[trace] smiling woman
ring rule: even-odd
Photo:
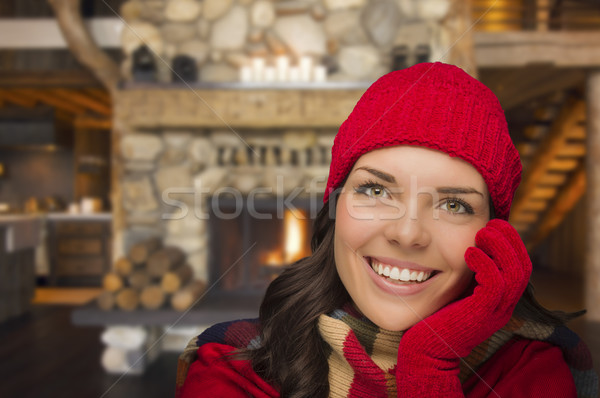
[[[523,397],[597,397],[598,383],[586,346],[563,324],[575,315],[547,311],[534,300],[530,285],[531,261],[519,236],[507,221],[513,196],[520,180],[521,164],[497,98],[490,90],[455,66],[429,62],[383,76],[366,91],[336,136],[323,208],[316,219],[311,256],[297,262],[271,283],[261,306],[259,319],[217,324],[192,341],[180,359],[178,396],[187,397]]]

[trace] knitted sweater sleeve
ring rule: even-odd
[[[208,343],[201,346],[197,352],[197,360],[192,363],[188,371],[181,393],[181,398],[236,398],[240,397],[265,398],[279,398],[278,392],[254,372],[248,361],[227,358],[236,348],[228,345],[216,343]]]
[[[561,349],[551,344],[545,342],[528,340],[516,340],[508,343],[495,354],[462,385],[465,396],[469,398],[498,397],[525,398],[566,398],[577,397],[574,380],[570,370],[565,361]]]

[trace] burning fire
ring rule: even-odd
[[[283,245],[276,249],[263,254],[262,263],[266,265],[275,266],[288,265],[310,254],[309,235],[309,219],[305,211],[297,209],[293,211],[286,209],[284,214],[283,225],[284,223],[283,240]]]

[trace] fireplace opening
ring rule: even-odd
[[[269,283],[294,262],[311,254],[310,243],[313,230],[313,221],[322,203],[322,197],[298,198],[282,207],[282,199],[277,197],[247,198],[233,198],[222,195],[217,200],[209,199],[209,286],[215,285],[213,289],[215,295],[240,296],[262,296]]]

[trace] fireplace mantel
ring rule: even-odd
[[[117,93],[115,107],[115,118],[129,129],[182,128],[270,128],[299,127],[336,128],[344,121],[368,86],[364,83],[359,84],[325,83],[313,86],[289,86],[244,85],[232,83],[217,85],[178,85],[138,84],[125,86]]]

